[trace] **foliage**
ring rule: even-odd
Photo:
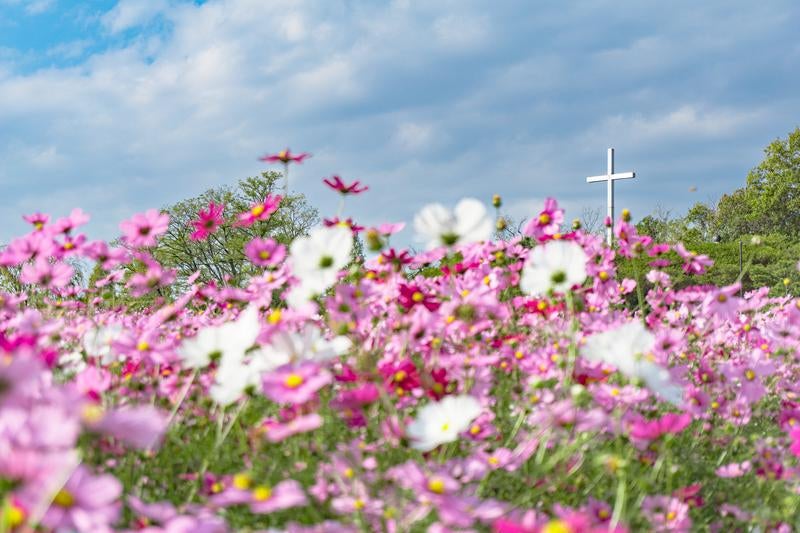
[[[299,236],[304,235],[319,222],[318,210],[308,205],[303,194],[292,194],[287,198],[283,198],[277,211],[267,221],[259,221],[249,227],[238,226],[235,221],[238,214],[249,210],[254,203],[264,200],[267,195],[274,195],[280,193],[282,174],[270,170],[258,176],[242,179],[234,187],[222,186],[209,190],[198,196],[180,201],[163,209],[170,217],[169,229],[159,242],[153,253],[154,257],[164,266],[177,269],[178,275],[184,279],[198,271],[203,281],[214,280],[217,284],[238,286],[257,270],[247,260],[243,251],[245,243],[256,237],[269,237],[287,245]],[[210,202],[224,205],[226,222],[207,239],[202,241],[192,240],[190,236],[194,229],[190,223],[197,218],[197,212],[207,207]]]

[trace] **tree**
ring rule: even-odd
[[[752,225],[752,231],[759,233],[780,233],[794,237],[800,237],[800,126],[783,139],[777,139],[768,145],[764,151],[765,156],[761,163],[748,173],[745,197],[749,208],[747,215]]]
[[[242,179],[234,187],[224,186],[211,189],[196,197],[184,200],[163,209],[170,217],[169,230],[161,237],[153,255],[163,266],[175,268],[179,276],[185,278],[199,271],[201,279],[215,281],[220,284],[231,284],[237,286],[257,271],[246,258],[243,251],[246,243],[257,237],[269,237],[287,245],[296,238],[305,234],[319,222],[318,211],[307,204],[304,195],[296,194],[282,200],[278,209],[268,220],[257,222],[249,227],[238,226],[235,221],[238,214],[249,210],[254,203],[261,201],[269,194],[277,194],[282,176],[279,172],[269,171],[258,176]],[[205,241],[193,241],[190,236],[194,229],[191,222],[197,219],[198,211],[207,207],[210,202],[225,205],[225,223]]]

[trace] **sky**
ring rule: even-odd
[[[504,211],[517,220],[538,213],[545,197],[554,196],[567,208],[567,218],[580,217],[584,208],[605,210],[605,186],[585,183],[585,176],[605,173],[607,147],[616,147],[616,171],[635,171],[638,178],[617,183],[616,205],[640,217],[659,209],[680,215],[696,201],[708,202],[743,185],[748,170],[759,163],[766,144],[800,126],[800,3],[795,0],[760,2],[725,0],[655,2],[636,0],[538,1],[406,0],[91,0],[0,0],[0,244],[27,230],[20,215],[40,211],[61,217],[77,205],[92,214],[91,237],[114,238],[120,221],[147,208],[163,206],[268,169],[257,157],[288,147],[314,156],[292,170],[292,189],[305,194],[324,216],[335,213],[338,200],[320,181],[334,174],[369,185],[369,192],[349,200],[345,212],[366,226],[388,221],[410,221],[423,205],[437,201],[449,206],[470,195],[489,203],[496,192],[504,197]],[[408,228],[403,239],[410,243],[414,231]]]

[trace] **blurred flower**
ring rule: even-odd
[[[427,243],[428,250],[443,246],[455,246],[473,242],[486,241],[491,238],[494,225],[484,205],[478,200],[471,198],[465,198],[460,201],[452,211],[437,203],[427,205],[415,216],[414,225],[419,238]]]
[[[563,292],[570,290],[573,286],[582,284],[587,277],[586,264],[588,260],[588,256],[580,245],[573,241],[553,240],[542,245],[536,246],[530,253],[523,268],[520,281],[520,290],[529,295],[544,295],[550,291]]]
[[[423,451],[429,451],[444,443],[452,442],[458,439],[459,434],[467,430],[471,422],[481,413],[482,409],[478,401],[472,396],[464,395],[460,396],[448,396],[437,402],[430,402],[419,410],[415,419],[407,428],[407,434],[411,441],[411,447]]]

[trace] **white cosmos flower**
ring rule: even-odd
[[[320,292],[324,291],[335,282],[339,271],[349,264],[351,251],[353,244],[353,237],[350,229],[340,226],[315,228],[308,236],[298,237],[291,243],[289,261],[294,275],[300,279],[303,285],[316,289]]]
[[[545,294],[550,290],[558,292],[567,292],[572,286],[582,284],[587,277],[586,266],[588,256],[580,245],[573,241],[551,240],[545,244],[532,249],[525,263],[521,276],[520,287],[523,292],[529,295],[540,295]]]
[[[431,402],[420,409],[415,419],[407,428],[407,434],[412,441],[411,446],[416,449],[423,451],[429,451],[444,443],[456,441],[459,434],[468,429],[469,425],[481,412],[481,407],[479,403],[474,397],[467,395],[459,396],[445,396],[440,402]]]
[[[582,356],[593,361],[600,361],[615,367],[622,373],[631,378],[643,380],[649,389],[674,404],[680,404],[683,396],[682,388],[672,382],[668,370],[649,360],[646,355],[652,351],[656,338],[638,321],[632,321],[615,328],[589,336],[581,350]]]
[[[479,201],[473,198],[465,198],[460,201],[452,211],[438,203],[430,204],[424,207],[415,217],[414,226],[420,240],[426,242],[427,248],[432,249],[442,246],[453,246],[473,242],[490,240],[494,226],[492,219],[488,215],[485,206]]]
[[[100,357],[102,364],[107,365],[117,360],[124,360],[124,356],[116,356],[112,350],[112,343],[123,333],[122,326],[115,324],[92,329],[85,334],[83,338],[83,346],[88,356],[93,356]]]
[[[257,384],[257,379],[260,375],[253,372],[249,367],[241,361],[229,360],[223,360],[216,372],[214,382],[210,388],[209,393],[213,400],[218,404],[224,406],[228,405],[238,400],[242,395],[248,386]]]
[[[212,357],[219,357],[223,362],[241,361],[247,349],[253,346],[261,328],[259,321],[257,308],[251,304],[235,321],[228,322],[221,325],[205,327],[194,337],[185,340],[179,350],[179,354],[186,368],[202,368],[208,365]]]
[[[327,340],[320,328],[312,324],[306,324],[300,333],[291,333],[283,331],[276,333],[270,340],[269,344],[252,353],[254,357],[258,357],[268,361],[274,361],[279,366],[288,362],[308,360],[322,362],[340,356],[350,349],[352,342],[347,337],[339,336]]]

